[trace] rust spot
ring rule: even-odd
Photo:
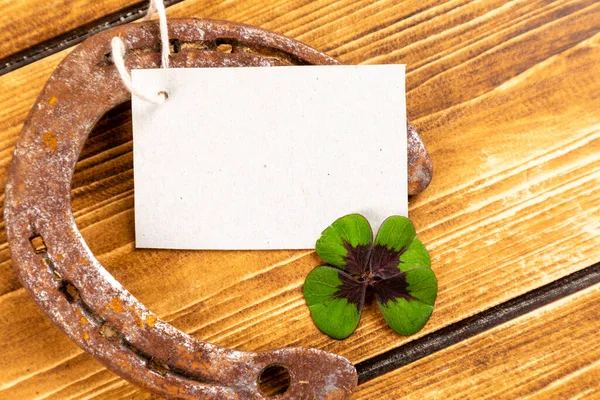
[[[147,315],[145,319],[147,326],[152,328],[153,327],[155,326],[157,321],[157,317],[154,315]]]
[[[48,104],[51,106],[55,105],[58,101],[58,98],[56,96],[52,96],[48,101]]]
[[[57,259],[60,261],[64,259],[64,258],[63,254],[57,254]]]
[[[118,298],[112,298],[107,308],[110,307],[111,309],[117,313],[119,313],[123,312],[123,307],[120,299]]]
[[[136,325],[141,326],[139,327],[143,327],[144,326],[144,322],[141,317],[135,316],[135,321]]]
[[[88,323],[88,320],[84,317],[82,316],[80,319],[81,324],[84,325]]]
[[[83,333],[83,336],[86,341],[90,339],[90,336],[88,332],[87,331]]]
[[[87,264],[88,260],[84,257],[80,257],[77,262],[77,264]]]
[[[50,131],[48,131],[43,135],[42,140],[43,141],[45,146],[50,149],[55,150],[57,149],[57,140],[58,140],[56,135]]]

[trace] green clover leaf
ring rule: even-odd
[[[365,302],[374,297],[388,325],[396,332],[403,335],[411,335],[421,330],[431,316],[437,293],[437,281],[431,267],[430,257],[424,245],[417,239],[414,226],[408,218],[400,216],[391,216],[383,222],[373,243],[373,232],[368,222],[362,215],[352,214],[340,218],[324,230],[316,245],[316,252],[327,265],[318,266],[309,273],[304,283],[303,292],[314,322],[320,330],[335,339],[344,339],[354,332],[358,325]]]

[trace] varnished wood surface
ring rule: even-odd
[[[134,251],[133,194],[130,114],[126,106],[112,112],[95,130],[85,148],[73,184],[73,208],[79,228],[93,251],[109,271],[159,316],[199,338],[246,351],[291,345],[312,346],[330,350],[359,362],[600,261],[600,125],[597,106],[600,102],[600,3],[592,1],[486,1],[473,3],[465,1],[295,1],[195,2],[189,0],[168,8],[169,15],[181,17],[199,15],[254,24],[298,39],[347,63],[407,63],[408,112],[430,150],[435,170],[433,183],[420,197],[411,200],[410,215],[430,252],[441,289],[432,319],[421,333],[406,339],[391,332],[374,308],[366,309],[357,332],[342,343],[328,339],[313,327],[300,292],[303,278],[319,261],[311,251],[231,252]],[[12,271],[4,230],[0,234],[0,398],[144,398],[149,395],[113,375],[73,344],[45,318],[18,283]],[[0,77],[0,187],[4,187],[8,165],[20,129],[32,103],[66,50]]]
[[[139,2],[139,0],[55,0],[51,1],[43,0],[0,0],[0,6],[2,10],[0,17],[0,25],[2,29],[0,45],[0,60],[25,50],[35,45],[49,40],[90,23],[106,15],[123,9],[128,6]]]
[[[600,341],[590,339],[596,336],[600,319],[600,284],[589,288],[442,351],[361,385],[355,395],[356,399],[476,399],[518,398],[551,399],[584,398],[600,398]]]

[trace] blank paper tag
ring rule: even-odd
[[[376,230],[384,219],[391,215],[407,215],[407,167],[404,65],[381,65],[377,66],[322,66],[254,68],[167,69],[133,70],[133,84],[150,92],[165,91],[170,95],[165,103],[157,105],[132,97],[133,117],[136,247],[141,248],[202,249],[288,249],[313,248],[322,231],[339,217],[352,213],[362,213]]]

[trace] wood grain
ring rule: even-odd
[[[596,336],[600,317],[600,284],[565,298],[454,346],[361,385],[355,395],[355,399],[492,399],[537,398],[541,399],[600,398],[600,342],[589,338]]]
[[[73,207],[79,228],[98,258],[128,289],[162,318],[204,340],[248,351],[291,345],[315,346],[338,353],[359,362],[600,261],[600,130],[597,107],[600,102],[600,25],[600,3],[589,1],[488,1],[471,3],[466,1],[272,1],[253,0],[242,2],[184,2],[168,8],[171,16],[201,15],[255,24],[297,38],[348,63],[408,63],[408,110],[432,155],[435,171],[432,186],[411,202],[410,215],[431,254],[441,288],[435,312],[425,329],[415,337],[403,338],[390,331],[374,307],[366,309],[357,332],[346,341],[332,341],[317,331],[310,320],[300,291],[304,276],[319,262],[314,253],[297,251],[239,252],[134,251],[133,194],[130,114],[126,106],[115,110],[99,124],[86,145],[73,182]],[[149,395],[112,375],[67,339],[35,306],[12,274],[4,230],[0,234],[0,344],[0,398],[145,398]],[[28,111],[48,76],[67,52],[62,52],[0,77],[0,187],[4,185],[14,143]]]
[[[594,285],[600,284],[600,262],[521,295],[474,315],[461,320],[364,361],[356,364],[359,380],[359,385],[399,368],[410,364],[423,358],[450,347],[462,341],[480,334],[577,292],[588,288]]]
[[[0,6],[3,11],[0,15],[0,24],[3,28],[0,37],[0,59],[3,59],[28,48],[90,23],[108,14],[116,12],[136,3],[140,3],[140,0],[60,0],[56,1],[36,0],[19,1],[9,0],[0,0]]]

